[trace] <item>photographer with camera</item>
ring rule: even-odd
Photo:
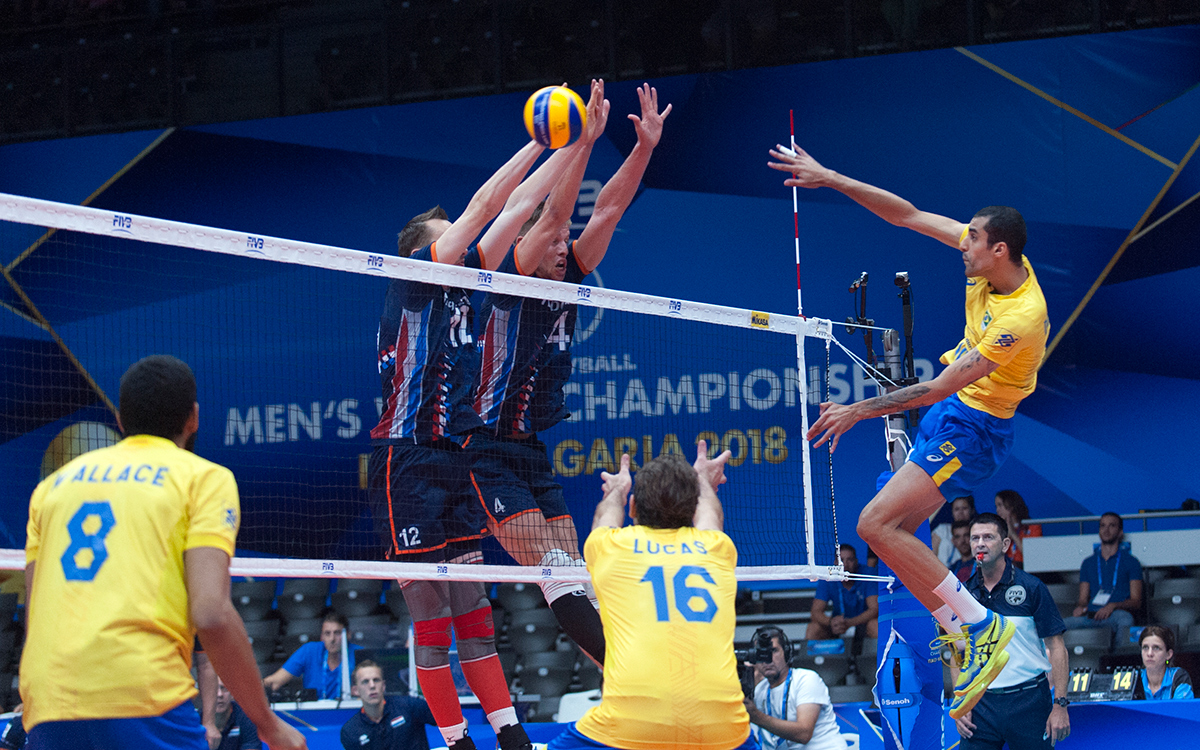
[[[752,697],[746,698],[745,702],[750,721],[756,727],[753,731],[762,750],[844,750],[846,745],[838,729],[828,689],[818,674],[811,670],[790,667],[793,646],[780,628],[765,625],[754,633],[752,651],[745,656],[764,678],[754,686]]]

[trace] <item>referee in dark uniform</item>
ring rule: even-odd
[[[437,726],[427,703],[419,698],[401,695],[394,695],[385,699],[386,686],[381,669],[374,661],[364,660],[356,666],[353,678],[353,688],[363,703],[362,710],[345,723],[339,736],[344,750],[430,750],[424,726]]]
[[[978,564],[965,586],[986,608],[1011,620],[1016,626],[1016,633],[1006,649],[1009,660],[974,709],[955,722],[962,739],[959,750],[997,750],[1006,746],[1012,750],[1050,747],[1069,736],[1070,724],[1067,710],[1068,658],[1062,635],[1066,628],[1049,591],[1040,580],[1013,565],[1006,555],[1011,543],[1006,522],[994,513],[982,513],[971,520],[971,550]]]

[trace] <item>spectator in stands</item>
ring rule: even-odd
[[[1141,677],[1134,689],[1134,700],[1178,700],[1194,698],[1190,675],[1183,668],[1169,665],[1174,655],[1175,636],[1172,629],[1156,625],[1151,625],[1144,628],[1139,637],[1139,644],[1143,666]]]
[[[430,750],[424,727],[437,725],[427,703],[420,698],[397,694],[385,699],[386,685],[381,667],[371,660],[364,659],[355,668],[351,689],[363,702],[362,710],[350,718],[342,728],[340,738],[344,750]]]
[[[1014,490],[1005,489],[998,492],[995,497],[996,513],[1008,523],[1012,545],[1007,553],[1009,558],[1019,567],[1023,569],[1024,565],[1023,548],[1023,539],[1030,537],[1042,537],[1042,529],[1039,524],[1027,525],[1023,522],[1030,517],[1029,510],[1022,496]]]
[[[952,542],[960,558],[949,566],[949,570],[961,581],[966,582],[973,572],[975,565],[975,559],[971,552],[970,536],[971,520],[955,520],[952,525]]]
[[[969,495],[955,498],[951,504],[952,521],[948,523],[942,523],[931,529],[931,547],[938,558],[948,568],[961,559],[962,555],[952,542],[952,531],[954,522],[964,521],[969,522],[976,512],[974,496]],[[969,526],[967,536],[969,537]]]
[[[1100,543],[1097,552],[1083,560],[1080,571],[1079,598],[1072,617],[1065,620],[1067,629],[1098,628],[1111,628],[1114,641],[1119,628],[1132,626],[1134,622],[1133,612],[1141,609],[1143,589],[1141,562],[1123,546],[1123,522],[1120,516],[1112,511],[1101,515],[1099,529]]]
[[[302,676],[304,688],[316,689],[318,699],[341,699],[341,669],[342,653],[341,642],[343,633],[348,627],[348,620],[343,614],[331,609],[323,616],[320,640],[304,644],[294,652],[280,669],[262,681],[271,692],[277,691],[297,676]],[[355,665],[354,653],[361,648],[351,643],[348,647],[348,667],[352,671]]]
[[[862,569],[863,574],[867,574],[876,575],[878,571],[878,565],[879,561],[877,556],[869,545],[867,548],[865,564]]]
[[[877,637],[878,623],[878,583],[859,580],[841,582],[819,581],[811,611],[811,621],[808,627],[807,636],[809,640],[817,640],[843,637],[851,627],[862,626],[867,637]],[[852,545],[842,544],[839,551],[842,563],[848,573],[858,572],[857,552]],[[826,609],[832,604],[832,615],[826,615]]]
[[[764,678],[756,684],[752,698],[746,698],[745,704],[751,723],[756,727],[752,732],[763,750],[844,750],[846,744],[839,733],[828,689],[818,674],[810,669],[790,668],[791,644],[783,631],[773,626],[766,626],[756,631],[753,641],[757,646],[760,639],[769,637],[772,645],[770,661],[756,664],[756,672]]]
[[[246,750],[263,748],[263,744],[259,738],[256,726],[233,700],[222,680],[218,677],[216,682],[215,725],[220,734],[220,741],[215,750]]]

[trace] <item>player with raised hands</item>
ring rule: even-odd
[[[473,403],[486,428],[473,438],[467,449],[478,456],[473,473],[475,488],[493,534],[520,564],[542,566],[583,565],[574,524],[568,511],[561,486],[555,481],[546,446],[536,435],[567,417],[563,388],[570,374],[570,346],[576,319],[576,306],[555,301],[490,294],[482,301],[479,341],[482,363]],[[594,117],[590,110],[582,147],[541,208],[525,225],[498,270],[579,284],[602,260],[617,224],[634,197],[671,107],[659,113],[657,91],[645,84],[637,90],[641,113],[628,115],[637,130],[638,143],[598,196],[593,214],[578,241],[570,242],[570,221],[593,144],[604,131],[609,108],[607,99]],[[563,630],[598,664],[604,662],[604,638],[600,622],[583,585],[549,580],[540,585]],[[593,83],[593,98],[603,95],[603,80]]]
[[[1046,303],[1032,266],[1023,254],[1027,230],[1020,212],[1004,205],[981,208],[968,224],[917,209],[912,203],[886,190],[849,178],[821,165],[805,151],[775,147],[769,167],[792,174],[784,185],[808,188],[828,187],[839,191],[891,224],[911,229],[960,250],[966,274],[966,323],[963,340],[940,358],[948,367],[932,380],[852,404],[821,403],[821,415],[807,435],[815,447],[829,442],[831,452],[842,435],[860,420],[932,405],[920,424],[918,438],[906,461],[862,512],[856,530],[950,634],[962,632],[967,640],[967,660],[957,681],[951,715],[957,718],[969,712],[1009,659],[1003,649],[1016,632],[1011,621],[982,607],[914,532],[944,502],[969,493],[993,475],[1011,451],[1013,436],[1012,419],[1018,403],[1034,390],[1049,331]]]

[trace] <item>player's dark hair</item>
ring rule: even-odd
[[[398,235],[398,255],[406,258],[414,251],[431,243],[434,239],[433,235],[426,222],[432,220],[449,220],[447,213],[439,205],[413,217],[404,227]]]
[[[518,236],[524,237],[533,227],[542,215],[547,200],[543,200],[535,209],[529,218],[522,225],[518,233]]]
[[[1022,496],[1016,490],[1005,489],[997,492],[996,497],[1002,500],[1008,509],[1010,514],[1020,522],[1028,519],[1030,515],[1028,507]]]
[[[996,526],[1002,539],[1009,538],[1009,531],[1008,524],[999,516],[993,513],[987,512],[983,512],[975,515],[970,521],[971,526],[982,524],[990,524]]]
[[[1150,636],[1157,636],[1162,639],[1167,651],[1175,651],[1176,640],[1174,631],[1170,628],[1158,625],[1149,625],[1143,628],[1138,638],[1139,649],[1141,648],[1145,639]]]
[[[654,459],[644,465],[637,473],[634,491],[635,508],[638,524],[654,528],[670,529],[692,526],[700,491],[699,478],[693,466],[680,455],[672,454]]]
[[[1101,520],[1107,517],[1111,517],[1117,520],[1119,530],[1123,531],[1123,520],[1119,514],[1115,512],[1110,511],[1102,514],[1100,517]]]
[[[953,521],[951,525],[951,530],[955,531],[961,528],[967,528],[969,529],[972,524],[972,520],[960,520],[956,521]]]
[[[989,247],[1001,242],[1005,242],[1008,248],[1010,261],[1015,265],[1020,266],[1022,262],[1023,249],[1026,243],[1027,234],[1025,221],[1020,213],[1016,209],[1006,206],[988,206],[978,211],[974,217],[987,219],[983,230],[987,232]]]
[[[326,610],[322,617],[322,629],[325,622],[335,622],[341,625],[343,629],[348,629],[349,625],[348,618],[343,614],[333,608]]]
[[[955,498],[951,503],[951,505],[959,500],[963,500],[967,501],[969,507],[973,516],[976,512],[975,498],[971,495],[964,495]]]
[[[170,355],[151,355],[131,365],[120,380],[118,409],[121,425],[126,436],[145,434],[173,440],[182,434],[196,402],[196,383],[193,373],[186,363]]]
[[[374,661],[369,659],[365,659],[356,662],[355,667],[351,675],[351,683],[357,683],[357,674],[360,669],[372,667],[380,670],[382,676],[382,667]]]

